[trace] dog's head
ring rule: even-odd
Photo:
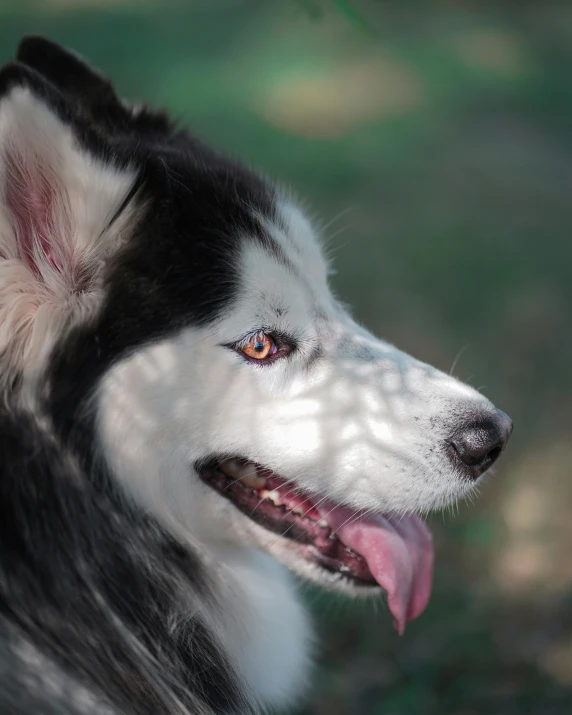
[[[81,424],[84,414],[94,415],[96,452],[105,459],[124,491],[145,509],[214,555],[249,546],[262,547],[305,577],[352,592],[385,588],[399,629],[424,608],[430,591],[432,555],[430,536],[418,514],[447,505],[471,493],[479,477],[497,458],[510,435],[511,421],[478,392],[373,336],[353,320],[328,287],[328,268],[316,231],[288,194],[249,171],[217,155],[157,113],[128,107],[118,99],[107,81],[74,56],[44,40],[31,38],[22,43],[17,61],[0,73],[0,343],[5,381],[29,380],[48,371],[54,413]]]

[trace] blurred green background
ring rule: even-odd
[[[165,106],[204,138],[293,187],[312,213],[322,221],[338,274],[333,281],[338,294],[373,331],[429,362],[479,387],[514,419],[516,428],[508,450],[477,502],[432,519],[438,554],[435,592],[427,612],[398,639],[383,604],[343,602],[304,587],[321,633],[320,665],[303,715],[492,715],[572,713],[572,2],[415,1],[201,0],[127,3],[120,0],[0,0],[0,61],[11,57],[20,34],[39,31],[76,49],[111,76],[124,97]]]

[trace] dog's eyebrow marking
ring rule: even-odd
[[[283,249],[267,230],[262,227],[255,233],[255,237],[263,247],[288,269],[298,276],[299,273],[295,265],[286,254]]]
[[[281,218],[275,213],[268,215],[263,214],[259,209],[252,212],[255,223],[253,230],[254,237],[259,243],[263,247],[288,269],[300,278],[299,272],[292,260],[288,256],[280,242],[273,234],[273,228],[281,228]]]

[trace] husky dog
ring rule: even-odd
[[[0,712],[7,715],[244,714],[292,705],[307,685],[312,646],[311,628],[291,572],[336,591],[380,597],[384,593],[398,631],[424,610],[430,594],[433,557],[431,537],[419,515],[466,497],[504,448],[512,427],[509,418],[475,390],[382,342],[356,323],[329,290],[327,264],[314,228],[287,192],[210,149],[159,112],[129,106],[117,97],[109,82],[75,55],[42,38],[28,37],[0,74],[0,680]]]

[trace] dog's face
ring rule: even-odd
[[[15,177],[19,193],[5,187],[1,229],[5,261],[0,270],[26,273],[27,299],[23,307],[6,287],[0,308],[18,330],[18,341],[5,348],[13,371],[41,372],[48,345],[54,354],[50,368],[57,400],[76,399],[77,389],[65,390],[69,382],[82,382],[81,410],[94,412],[98,448],[129,497],[213,555],[247,547],[263,548],[306,578],[353,593],[385,587],[398,628],[424,608],[429,595],[432,564],[431,537],[417,514],[448,505],[472,492],[479,476],[497,459],[511,431],[510,420],[475,390],[382,342],[358,325],[332,294],[320,238],[290,197],[261,179],[213,154],[154,114],[124,109],[105,81],[59,49],[37,39],[22,47],[21,59],[60,86],[58,93],[22,66],[0,88],[0,145],[4,180]],[[67,67],[64,75],[44,65],[50,51]],[[40,313],[47,301],[52,309],[46,319]],[[70,238],[62,243],[53,226]]]

